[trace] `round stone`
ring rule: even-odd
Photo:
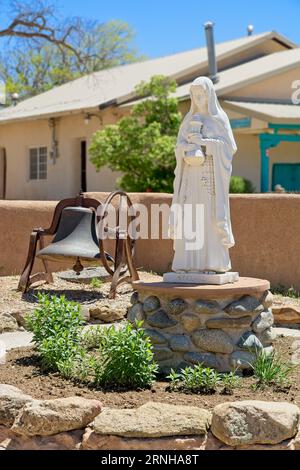
[[[248,315],[254,313],[259,313],[264,310],[263,306],[257,298],[247,295],[245,295],[240,299],[231,303],[230,305],[226,307],[225,311],[231,316],[239,317]]]
[[[134,305],[137,303],[138,303],[139,299],[139,295],[137,291],[134,291],[131,296],[130,301],[131,304]]]
[[[192,336],[192,339],[195,345],[201,349],[211,352],[226,354],[229,354],[233,352],[234,346],[230,336],[225,332],[221,330],[215,329],[210,330],[206,329],[197,330]]]
[[[252,328],[255,333],[259,333],[260,334],[264,331],[272,326],[274,322],[273,314],[270,310],[266,310],[259,314],[252,324]]]
[[[177,298],[170,301],[169,300],[168,306],[168,310],[170,314],[177,315],[181,313],[185,310],[187,306],[186,302],[182,299],[181,298]]]
[[[218,329],[241,329],[250,327],[252,321],[252,317],[250,316],[244,316],[246,317],[236,318],[222,317],[218,318],[214,318],[207,320],[205,324],[207,328]]]
[[[172,350],[167,347],[164,347],[156,346],[154,347],[153,348],[154,360],[159,361],[157,362],[168,360],[172,358],[174,354]]]
[[[201,364],[205,367],[216,368],[218,368],[218,362],[216,357],[215,354],[209,353],[189,352],[184,355],[184,360],[193,365]]]
[[[154,296],[148,296],[143,302],[143,308],[145,313],[150,313],[156,310],[160,307],[160,301],[158,297]]]
[[[150,316],[147,317],[147,321],[150,326],[157,328],[162,328],[162,329],[174,326],[177,324],[177,321],[169,317],[163,310],[159,310],[159,311]]]
[[[230,365],[231,365],[233,369],[246,370],[252,370],[251,363],[252,365],[255,360],[255,355],[249,352],[245,351],[236,351],[231,354],[230,359]]]
[[[175,335],[171,337],[170,342],[170,348],[174,351],[182,352],[186,352],[190,350],[192,345],[190,340],[188,336],[184,335]]]
[[[191,313],[184,313],[180,318],[182,324],[185,330],[190,333],[200,327],[201,323],[199,316]]]
[[[152,344],[159,344],[157,345],[167,344],[167,339],[160,333],[155,330],[151,329],[145,329],[145,332],[148,337],[149,337]]]
[[[276,337],[276,334],[274,329],[270,327],[265,330],[258,336],[263,345],[264,346],[268,346],[272,344]]]
[[[213,301],[203,300],[200,299],[195,302],[194,307],[195,312],[199,314],[215,314],[220,312],[220,307],[217,301]]]
[[[256,335],[252,332],[248,331],[249,332],[244,333],[240,339],[238,343],[238,346],[242,349],[255,352],[260,350],[264,348],[261,342]]]
[[[269,291],[265,291],[265,292],[260,300],[261,304],[263,305],[265,309],[269,309],[272,305],[274,300],[274,298],[273,294]]]
[[[127,317],[129,321],[133,323],[136,321],[142,321],[145,319],[145,315],[143,310],[143,306],[142,304],[138,302],[128,309],[128,312]]]

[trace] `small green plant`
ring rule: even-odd
[[[117,328],[112,326],[104,331],[98,351],[100,357],[94,362],[95,385],[99,386],[108,387],[143,388],[151,385],[155,377],[158,367],[153,358],[152,346],[150,340],[142,327],[142,322],[136,322],[136,325],[128,324],[122,328]]]
[[[217,387],[221,381],[221,377],[219,373],[213,369],[207,367],[203,367],[202,363],[192,367],[188,367],[184,369],[181,369],[180,373],[176,373],[172,368],[170,375],[167,377],[171,382],[171,389],[175,390],[179,390],[186,391],[194,393],[204,393],[208,394],[216,392]]]
[[[223,387],[222,393],[226,395],[230,395],[234,392],[232,391],[239,386],[241,382],[241,378],[237,375],[236,374],[236,370],[229,373],[222,374],[221,378],[221,382]]]
[[[290,384],[288,375],[289,376],[292,371],[294,367],[291,365],[285,363],[274,353],[268,355],[264,350],[257,352],[255,359],[252,364],[250,364],[253,370],[254,377],[257,379],[257,383],[254,386],[254,388],[263,388],[267,386],[286,387]]]
[[[96,289],[101,288],[103,283],[101,279],[99,278],[93,278],[90,283],[90,286],[94,289]]]
[[[30,314],[26,318],[26,323],[29,330],[33,332],[33,340],[40,355],[43,367],[48,370],[58,370],[57,364],[68,360],[72,357],[82,354],[82,347],[80,343],[80,337],[83,325],[83,319],[81,313],[80,305],[74,302],[70,302],[63,296],[58,297],[38,294],[38,307]]]
[[[211,394],[216,392],[219,386],[223,386],[222,394],[231,394],[235,388],[239,385],[241,379],[234,372],[226,373],[220,373],[213,369],[208,367],[204,367],[201,363],[195,366],[183,369],[178,373],[172,369],[171,372],[167,378],[171,383],[170,389],[174,391],[184,391],[190,393],[196,393]]]

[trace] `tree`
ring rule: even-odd
[[[49,4],[47,0],[40,0],[25,4],[12,3],[12,18],[7,27],[1,28],[0,20],[0,38],[8,38],[4,53],[0,56],[0,77],[6,84],[7,93],[8,97],[17,91],[22,99],[30,97],[84,75],[110,67],[142,59],[131,45],[134,35],[132,30],[127,23],[116,20],[105,23],[94,21],[85,21],[79,18],[66,19],[62,22],[57,20],[54,7]],[[0,6],[4,2],[0,0]]]
[[[127,191],[140,192],[146,191],[165,192],[172,192],[174,175],[175,161],[174,149],[181,120],[181,115],[178,110],[178,100],[169,95],[176,91],[176,82],[163,76],[153,76],[149,83],[142,82],[135,90],[142,100],[133,106],[130,116],[124,117],[117,124],[107,126],[94,134],[89,151],[91,160],[98,170],[107,165],[111,170],[123,172],[118,182],[118,186]]]

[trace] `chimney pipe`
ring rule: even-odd
[[[214,23],[209,21],[204,24],[206,38],[207,48],[208,58],[209,74],[209,78],[213,81],[211,82],[216,83],[219,81],[219,77],[217,71],[217,64],[215,50],[214,33],[213,29],[214,27]]]
[[[254,26],[251,24],[250,23],[247,27],[247,32],[249,37],[250,36],[252,35],[254,30]]]

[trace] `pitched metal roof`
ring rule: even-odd
[[[154,59],[113,68],[88,75],[21,102],[15,106],[10,107],[0,111],[0,124],[17,120],[46,118],[52,116],[74,113],[97,108],[101,105],[112,102],[125,101],[136,96],[134,92],[135,86],[143,80],[147,81],[154,75],[161,74],[173,77],[177,79],[207,64],[207,48],[202,48]],[[298,47],[286,38],[275,32],[268,32],[257,35],[249,36],[216,45],[216,55],[219,60],[260,44],[267,40],[272,39],[283,44],[287,47],[292,48]],[[226,83],[226,78],[230,71],[222,72]],[[178,91],[179,95],[186,88],[180,87]],[[228,85],[232,82],[227,77]],[[237,78],[233,75],[232,79]]]

